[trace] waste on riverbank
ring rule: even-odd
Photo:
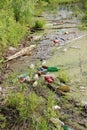
[[[50,76],[45,76],[44,78],[46,82],[50,83],[54,82],[54,77]]]
[[[18,76],[18,79],[20,83],[25,83],[23,82],[27,83],[30,83],[30,79],[29,75],[28,75],[24,73],[25,74],[20,74],[22,75]]]

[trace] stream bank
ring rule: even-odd
[[[3,94],[9,91],[13,88],[15,91],[15,76],[19,75],[21,73],[25,73],[31,64],[31,63],[36,64],[34,65],[40,64],[40,60],[43,59],[47,61],[46,65],[51,66],[63,65],[63,70],[64,68],[67,72],[68,70],[69,75],[72,80],[71,84],[68,84],[72,86],[71,91],[68,95],[67,93],[64,99],[64,97],[60,97],[60,98],[55,95],[56,98],[60,100],[61,101],[58,101],[61,107],[61,114],[60,118],[65,124],[69,125],[71,129],[78,130],[86,130],[86,128],[87,116],[85,119],[86,112],[86,108],[85,108],[81,106],[80,107],[80,102],[74,100],[82,99],[79,101],[87,102],[86,95],[87,95],[86,78],[86,60],[87,62],[86,54],[87,56],[86,48],[86,44],[87,36],[84,36],[86,33],[86,31],[80,31],[77,27],[80,23],[80,21],[76,19],[78,18],[72,16],[72,11],[63,8],[57,12],[59,13],[54,15],[54,14],[43,13],[43,18],[47,20],[46,28],[45,28],[44,32],[39,32],[38,36],[36,37],[41,36],[37,40],[32,42],[32,44],[36,44],[37,42],[37,46],[36,49],[32,52],[31,56],[25,56],[14,60],[7,63],[8,68],[6,76],[6,78],[8,77],[8,73],[12,72],[12,78],[14,78],[14,80],[12,80],[8,79],[8,83],[4,84],[9,87],[5,88],[2,85],[3,90]],[[50,94],[49,89],[45,88],[41,85],[42,86],[39,90],[39,88],[31,88],[33,87],[28,88],[28,92],[27,93],[30,91],[35,91],[37,95],[42,96],[48,96],[44,98],[48,99]],[[83,86],[85,90],[81,93],[79,89],[82,85]],[[58,44],[54,44],[54,42],[52,42],[56,39],[56,37],[59,42]],[[10,81],[11,82],[13,81],[14,86],[9,86]],[[83,68],[81,73],[81,71],[81,67],[85,68],[84,69],[83,71]],[[73,99],[69,97],[69,96],[72,95]],[[77,96],[77,93],[79,93],[79,96]],[[83,110],[77,110],[81,108]],[[83,36],[81,39],[78,37],[80,37]],[[36,35],[32,37],[34,37],[37,35],[33,34],[34,35]],[[76,96],[74,98],[73,94],[74,95]],[[83,59],[81,58],[84,57]],[[84,82],[84,87],[83,85]],[[84,101],[83,99],[84,96]]]

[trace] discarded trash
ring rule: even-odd
[[[61,69],[57,67],[48,67],[47,70],[49,72],[55,72]]]
[[[39,75],[37,76],[46,75],[47,71],[38,71],[37,75],[38,74]]]
[[[85,91],[85,87],[84,86],[80,86],[80,91],[84,92]]]
[[[43,65],[42,67],[45,69],[49,68],[48,67]]]
[[[42,65],[45,65],[46,64],[46,60],[40,59],[42,60],[40,60]]]
[[[67,126],[65,125],[61,126],[63,127],[63,130],[69,130],[71,129]]]
[[[63,92],[70,92],[70,86],[59,86],[57,89]]]
[[[38,83],[36,80],[33,84],[33,87],[35,87],[39,84]]]
[[[35,74],[34,76],[34,80],[38,80],[39,78],[38,74]]]
[[[57,105],[56,105],[52,107],[53,109],[54,110],[61,109],[61,107]]]
[[[45,76],[44,79],[45,77],[45,82],[46,80],[49,84],[50,83],[54,82],[54,78],[51,76]]]
[[[23,74],[18,77],[20,83],[26,82],[27,83],[31,82],[30,81],[30,77],[26,74]]]
[[[36,68],[35,67],[34,64],[31,64],[30,67],[32,69]]]
[[[47,69],[45,69],[42,67],[38,69],[40,70],[39,71],[43,72],[44,73],[48,72],[47,71]]]
[[[54,44],[58,44],[59,42],[59,40],[57,38],[54,40],[53,41]]]
[[[65,31],[64,34],[68,34],[70,32]]]

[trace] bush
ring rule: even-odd
[[[29,120],[27,119],[32,118],[33,114],[36,109],[36,108],[38,105],[38,98],[35,93],[28,94],[30,95],[26,97],[24,93],[17,93],[15,94],[11,93],[8,98],[9,105],[12,107],[16,107],[15,108],[19,113],[19,120],[22,121],[25,119]]]
[[[19,23],[17,23],[14,19],[13,13],[8,11],[2,10],[1,9],[0,18],[0,46],[4,46],[5,47],[9,45],[17,46],[17,45],[21,38],[22,39],[23,38],[26,32],[26,28]]]
[[[36,20],[34,27],[34,29],[43,29],[45,24],[45,21],[41,20]]]

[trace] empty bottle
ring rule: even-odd
[[[57,67],[48,67],[47,70],[49,72],[55,72],[61,69]]]

